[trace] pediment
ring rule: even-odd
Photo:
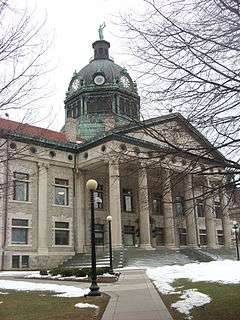
[[[213,147],[207,139],[203,135],[190,125],[190,126],[187,125],[180,120],[176,118],[177,119],[170,119],[169,121],[165,121],[161,123],[154,123],[145,127],[135,128],[135,129],[125,133],[125,135],[129,137],[138,139],[142,141],[156,144],[163,147],[173,148],[177,150],[179,149],[185,152],[190,152],[190,153],[199,155],[213,159],[215,158],[219,158],[223,159],[223,156],[216,150]]]

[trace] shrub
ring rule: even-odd
[[[49,275],[48,274],[48,273],[47,269],[41,269],[40,272],[39,272],[41,276]]]
[[[83,269],[74,269],[73,273],[75,273],[73,275],[77,277],[85,277],[86,275],[86,274]]]
[[[49,273],[53,276],[61,275],[63,277],[72,277],[70,276],[83,277],[87,276],[91,277],[92,270],[91,272],[91,267],[85,267],[80,269],[78,268],[55,268],[49,271]],[[97,267],[96,271],[97,273],[97,275],[103,275],[104,273],[108,273],[110,272],[110,268],[108,267]]]
[[[67,268],[63,268],[65,269],[62,269],[60,274],[61,274],[62,277],[70,277],[74,275],[74,269]]]
[[[49,271],[49,272],[51,276],[54,276],[61,275],[62,271],[62,269],[60,268],[54,268]]]

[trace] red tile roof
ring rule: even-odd
[[[65,134],[60,132],[55,131],[34,126],[24,123],[17,122],[10,120],[0,118],[0,129],[7,129],[7,130],[15,132],[29,135],[34,136],[36,136],[50,140],[65,142],[67,142],[67,140]]]

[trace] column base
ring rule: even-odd
[[[180,248],[175,246],[177,245],[168,244],[170,245],[165,245],[166,248],[170,250],[177,250]]]
[[[189,244],[186,246],[194,249],[198,249],[199,248],[198,244]]]
[[[112,249],[115,250],[119,250],[123,248],[123,245],[121,244],[117,244],[119,245],[112,245]]]
[[[156,250],[156,248],[152,247],[151,244],[140,244],[139,247],[140,249],[151,250]]]
[[[218,246],[215,244],[210,244],[206,246],[208,247],[206,248],[211,249],[218,249]]]

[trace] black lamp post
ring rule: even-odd
[[[108,216],[107,217],[108,224],[109,238],[109,248],[110,264],[110,272],[112,275],[113,271],[113,263],[112,248],[112,242],[111,227],[112,216],[110,215]]]
[[[236,250],[237,260],[240,260],[239,253],[238,239],[239,231],[240,226],[238,222],[234,221],[233,224],[233,230],[235,234]]]
[[[90,292],[86,295],[89,296],[100,296],[101,294],[99,290],[99,288],[97,284],[96,263],[96,257],[95,238],[95,226],[94,207],[94,192],[97,188],[98,184],[96,180],[92,179],[88,180],[86,184],[86,188],[90,191],[91,214],[91,254],[92,276],[91,274],[92,282],[90,288]]]

